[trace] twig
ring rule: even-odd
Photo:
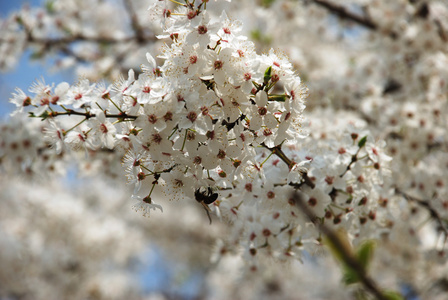
[[[448,237],[448,230],[441,217],[435,208],[431,206],[430,202],[426,200],[422,200],[415,197],[409,195],[397,188],[396,187],[395,192],[395,193],[400,195],[404,197],[407,201],[412,201],[423,207],[429,211],[431,218],[432,218],[437,222],[439,226],[439,230],[443,232],[445,236],[445,243]]]
[[[340,18],[349,20],[358,24],[370,30],[377,31],[380,27],[367,17],[363,17],[359,15],[349,11],[346,7],[324,0],[311,0],[316,4],[321,6],[325,8],[331,12],[339,16]],[[388,36],[395,40],[399,35],[393,31],[388,31]]]
[[[74,115],[83,116],[87,119],[89,119],[96,116],[95,114],[91,114],[90,112],[78,112],[71,109],[66,110],[68,111],[62,112],[54,111],[49,113],[48,115],[52,117],[55,117],[63,115],[69,115],[67,116]],[[138,118],[138,116],[128,115],[125,113],[121,113],[119,114],[105,114],[105,117],[108,118],[126,119],[130,119],[134,120]]]
[[[263,143],[260,145],[269,150],[287,164],[290,170],[295,164],[295,162],[288,158],[285,153],[281,150],[281,146],[279,145],[276,146],[271,148],[266,145],[266,144]],[[306,172],[301,172],[302,178],[303,178],[303,182],[295,184],[291,184],[297,189],[299,188],[304,184],[305,184],[314,189],[315,185],[312,181],[308,176]]]
[[[60,48],[60,51],[68,56],[70,56],[74,58],[77,62],[84,63],[89,62],[86,59],[73,52],[69,47],[65,46],[64,46]]]
[[[338,15],[339,17],[350,20],[371,30],[377,30],[378,26],[366,17],[362,17],[349,11],[343,6],[339,5],[323,0],[313,0],[314,3],[321,6]]]
[[[387,299],[378,287],[375,281],[367,275],[366,271],[356,258],[348,251],[339,237],[333,230],[328,227],[323,223],[319,222],[316,216],[307,206],[303,198],[299,193],[295,192],[293,196],[293,199],[295,203],[302,211],[317,227],[321,233],[323,233],[339,252],[344,263],[354,271],[357,275],[360,281],[365,288],[373,295],[379,300],[387,300]]]
[[[124,3],[127,11],[130,16],[131,20],[131,26],[135,33],[135,36],[138,42],[141,43],[145,42],[143,29],[139,21],[136,13],[134,9],[130,0],[124,0]]]

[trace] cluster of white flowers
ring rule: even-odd
[[[89,190],[78,190],[75,194],[74,189],[65,187],[56,181],[46,185],[18,181],[2,174],[0,186],[0,243],[3,249],[0,254],[1,269],[0,278],[2,285],[0,292],[0,298],[5,299],[23,298],[28,299],[83,299],[90,298],[113,299],[141,299],[138,284],[133,277],[135,262],[141,259],[148,244],[143,226],[135,227],[135,217],[123,210],[124,191],[107,185],[97,180]]]
[[[159,66],[151,55],[147,54],[148,65],[142,67],[143,73],[136,78],[133,71],[110,87],[83,79],[73,86],[63,82],[55,87],[38,81],[30,90],[31,96],[18,89],[11,100],[20,112],[25,110],[33,116],[49,120],[50,126],[45,132],[46,138],[58,154],[77,149],[95,150],[102,148],[126,150],[123,163],[129,183],[134,185],[134,208],[149,216],[151,210],[162,209],[161,205],[154,203],[153,191],[162,190],[168,198],[201,203],[208,214],[213,213],[230,224],[233,228],[226,247],[235,251],[242,248],[250,269],[257,270],[259,251],[278,258],[300,257],[303,250],[311,251],[321,245],[321,234],[296,205],[291,195],[298,189],[320,222],[345,229],[351,237],[364,239],[379,236],[381,229],[392,226],[383,197],[390,187],[384,184],[383,177],[387,175],[389,157],[384,154],[384,142],[376,142],[363,126],[344,126],[331,133],[334,139],[308,138],[303,115],[307,91],[286,55],[274,50],[262,55],[256,54],[254,44],[241,34],[241,23],[231,19],[223,12],[215,21],[204,8],[207,2],[202,2],[196,7],[188,2],[171,13],[162,0],[149,9],[164,23],[164,38],[170,39],[163,49],[163,64]],[[78,120],[69,125],[59,122],[61,116],[69,116]],[[313,134],[319,131],[312,119],[309,129]],[[331,124],[337,120],[329,117]]]
[[[48,148],[46,142],[42,139],[41,134],[44,129],[44,124],[38,120],[31,120],[23,118],[14,118],[8,123],[1,124],[0,129],[2,133],[0,137],[0,164],[2,171],[6,172],[12,175],[24,174],[30,178],[38,174],[38,176],[53,174],[63,175],[66,171],[64,158]]]
[[[281,260],[308,259],[307,253],[322,253],[325,243],[318,224],[346,233],[355,247],[367,238],[381,241],[374,267],[369,270],[381,286],[395,288],[406,284],[424,298],[445,294],[440,289],[446,276],[448,226],[447,137],[448,51],[448,6],[440,1],[349,0],[341,3],[329,0],[296,1],[286,0],[224,2],[188,1],[174,9],[175,1],[158,1],[147,11],[130,12],[131,26],[125,30],[120,18],[112,20],[86,12],[79,19],[72,0],[57,0],[43,12],[24,10],[0,26],[9,43],[0,42],[4,66],[10,63],[24,47],[50,41],[51,50],[76,40],[83,47],[70,49],[75,54],[91,49],[100,59],[75,86],[64,83],[54,85],[39,81],[26,92],[17,89],[11,100],[17,107],[16,114],[27,112],[46,121],[36,125],[15,120],[3,126],[0,138],[0,167],[7,171],[20,169],[30,174],[63,173],[75,157],[82,163],[81,172],[123,178],[123,171],[133,189],[134,209],[152,217],[148,224],[172,216],[170,210],[180,209],[179,226],[191,228],[204,227],[208,216],[216,221],[203,232],[209,233],[224,224],[228,232],[211,233],[219,239],[211,255],[217,269],[210,280],[223,281],[221,269],[244,266],[244,279],[260,286],[267,285],[266,277],[258,279],[249,276],[255,271],[276,269],[266,263],[266,255]],[[139,71],[127,71],[141,52],[162,53],[147,56],[148,63]],[[53,40],[48,29],[64,15],[67,31]],[[129,74],[111,86],[93,82],[92,78],[112,78],[120,72]],[[315,217],[312,223],[299,207],[294,192],[303,200]],[[148,6],[145,0],[125,0],[126,8]],[[148,46],[137,37],[149,38],[153,31],[162,34]],[[222,6],[234,16],[245,17],[245,26],[221,12]],[[105,9],[112,3],[101,1],[94,5]],[[287,293],[286,277],[282,279],[283,292]],[[308,92],[301,80],[312,90],[304,107]],[[322,293],[333,293],[330,285]],[[153,50],[164,42],[160,52]],[[38,137],[41,131],[46,135],[44,140]],[[203,213],[199,221],[196,209]],[[270,49],[273,45],[285,52]],[[288,277],[301,272],[293,271]]]
[[[303,73],[308,79],[311,92],[307,107],[322,122],[321,107],[326,107],[332,116],[337,111],[351,114],[365,120],[367,128],[376,136],[386,141],[386,152],[393,158],[389,166],[391,176],[384,182],[392,188],[382,190],[381,203],[386,204],[393,215],[394,226],[387,238],[382,239],[382,249],[378,265],[384,265],[380,274],[394,274],[394,279],[410,285],[421,298],[436,299],[446,299],[446,291],[439,290],[439,285],[446,277],[447,253],[446,249],[448,198],[447,170],[448,154],[447,120],[443,117],[448,114],[447,98],[448,82],[447,38],[448,34],[447,18],[448,8],[444,1],[360,1],[352,0],[342,4],[335,1],[313,1],[316,5],[305,6],[293,1],[275,1],[271,8],[253,15],[253,19],[268,14],[270,18],[258,18],[271,26],[282,26],[288,33],[284,35],[271,35],[272,43],[288,50],[294,63],[305,67]],[[300,32],[301,37],[295,44],[290,43],[292,32]],[[326,136],[331,136],[328,125],[321,125]],[[363,11],[352,11],[350,7],[363,7]],[[336,19],[340,20],[339,26],[329,25]],[[338,14],[342,9],[346,14]],[[287,14],[295,18],[286,18]]]

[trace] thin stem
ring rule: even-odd
[[[185,4],[181,3],[174,0],[169,0],[170,2],[183,6],[188,6]]]
[[[281,145],[276,146],[272,148],[269,147],[263,143],[262,142],[261,146],[269,150],[287,164],[289,169],[290,169],[296,164],[292,160],[287,157],[285,153],[281,150]],[[305,184],[314,189],[315,185],[312,181],[308,176],[306,172],[301,172],[304,181],[301,183],[295,184],[294,187],[298,189],[303,184]]]
[[[120,113],[124,113],[116,103],[108,96],[109,97],[105,97],[119,110]]]
[[[185,132],[185,134],[181,150],[182,152],[185,146],[188,132],[188,129],[186,129]]]
[[[141,164],[140,167],[143,169],[147,170],[149,173],[149,175],[153,175],[156,174],[156,173],[152,171],[148,168],[145,166]]]
[[[150,197],[155,187],[156,183],[153,183],[152,187],[148,195],[148,197]]]
[[[88,119],[84,119],[78,123],[71,128],[65,131],[65,133],[67,133],[74,129],[81,124],[87,120]]]
[[[365,17],[362,17],[347,10],[344,6],[332,3],[333,2],[322,0],[313,0],[314,3],[323,7],[332,12],[340,17],[354,22],[367,28],[368,29],[373,30],[377,30],[378,26],[369,19]]]
[[[68,115],[68,116],[72,115],[76,115],[83,116],[87,119],[91,118],[96,117],[96,114],[93,114],[89,112],[85,112],[85,113],[72,110],[73,109],[69,109],[63,108],[67,111],[65,112],[59,112],[55,111],[49,113],[49,116],[54,117],[60,116],[63,115]],[[107,118],[115,118],[122,119],[124,122],[126,119],[133,120],[137,119],[138,116],[128,115],[125,113],[121,114],[105,114],[106,119]]]
[[[172,132],[168,137],[167,139],[170,140],[170,139],[174,134],[177,130],[178,128],[177,124],[176,127],[173,128]]]
[[[266,161],[267,163],[267,161],[274,153],[275,152],[271,152],[267,157],[260,165],[261,168]]]
[[[430,212],[430,217],[436,221],[438,223],[439,227],[439,231],[443,232],[445,236],[445,239],[444,246],[446,242],[448,237],[448,230],[446,225],[436,209],[435,208],[431,206],[430,202],[426,200],[422,200],[415,197],[409,195],[397,188],[396,187],[395,192],[395,193],[400,195],[404,197],[408,202],[411,201],[416,203]]]
[[[357,155],[358,155],[361,149],[360,147],[355,154],[351,157],[351,162],[350,160],[349,166],[348,164],[345,170],[340,176],[342,178],[350,169],[353,163],[356,163],[354,162],[358,161]]]

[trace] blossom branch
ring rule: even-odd
[[[55,39],[49,38],[38,38],[33,36],[31,31],[26,30],[27,36],[27,41],[30,43],[42,44],[47,47],[57,47],[61,45],[69,44],[77,42],[92,42],[100,44],[117,44],[131,42],[137,39],[136,35],[123,38],[116,38],[93,36],[86,36],[82,34],[76,34],[71,36],[63,37]],[[153,36],[142,36],[143,41],[156,41],[157,39]],[[1,42],[9,42],[9,40],[0,39]]]
[[[289,169],[291,169],[296,163],[287,157],[285,153],[282,150],[280,145],[273,147],[268,147],[266,144],[262,143],[262,146],[270,151],[278,157],[284,162],[288,165]],[[303,178],[303,182],[295,185],[293,186],[298,189],[303,184],[305,184],[314,189],[315,185],[312,181],[308,176],[306,172],[301,172]]]
[[[136,13],[134,9],[130,0],[124,0],[124,3],[129,15],[130,15],[132,28],[133,29],[135,33],[135,37],[138,43],[142,44],[146,41],[145,38],[142,26],[140,24]]]
[[[80,63],[84,63],[88,62],[88,60],[84,58],[77,54],[68,47],[66,46],[64,46],[60,48],[60,51],[68,56],[73,57],[76,61]]]
[[[55,47],[60,47],[64,45],[73,43],[78,42],[92,42],[100,44],[118,44],[130,42],[137,40],[144,42],[151,42],[158,41],[154,35],[146,36],[145,35],[137,36],[135,35],[122,38],[116,38],[96,36],[87,36],[81,33],[78,33],[63,37],[57,38],[34,37],[32,30],[25,22],[21,21],[19,22],[23,27],[26,34],[26,39],[28,43],[36,44],[40,44],[44,46],[44,48],[49,49]],[[0,42],[12,43],[12,40],[7,39],[0,38]]]
[[[349,20],[362,26],[370,30],[377,31],[379,28],[379,26],[367,17],[362,17],[357,14],[351,12],[346,8],[344,6],[335,4],[325,0],[313,0],[315,4],[319,5],[325,8],[335,14],[339,16],[340,18]],[[387,31],[389,37],[395,40],[398,36],[397,32],[392,31]]]
[[[397,188],[396,187],[395,192],[395,193],[400,195],[402,196],[409,202],[411,201],[416,203],[420,206],[426,209],[430,214],[431,218],[432,218],[437,222],[439,226],[438,230],[442,232],[445,236],[445,243],[448,237],[448,229],[444,221],[435,208],[431,206],[430,202],[426,200],[422,200],[418,198],[411,196]]]
[[[320,232],[326,236],[331,244],[336,248],[343,262],[355,272],[363,286],[373,295],[379,300],[387,300],[387,298],[379,288],[374,280],[370,277],[368,275],[365,269],[358,260],[353,254],[346,246],[336,232],[331,229],[322,222],[316,221],[320,219],[309,209],[301,195],[295,191],[293,198],[295,205],[308,217],[310,221],[314,223]]]
[[[73,115],[83,116],[87,119],[93,118],[97,115],[89,112],[80,112],[70,109],[66,109],[66,111],[64,112],[53,111],[51,112],[47,112],[46,116],[43,117],[56,117],[64,115],[70,116]],[[131,120],[135,120],[139,117],[133,115],[129,115],[123,112],[124,113],[116,114],[105,114],[106,119],[107,118],[116,118],[126,122],[127,119]]]
[[[314,3],[323,7],[342,18],[347,19],[356,23],[363,26],[364,27],[371,30],[377,30],[378,26],[369,19],[370,18],[360,16],[351,12],[343,6],[323,0],[313,0]]]
[[[33,27],[20,17],[17,18],[16,22],[21,25],[22,29],[25,34],[25,39],[21,48],[24,50],[29,47],[37,47],[32,57],[40,58],[53,51],[63,56],[72,57],[77,63],[93,63],[98,59],[98,55],[90,57],[78,50],[74,50],[72,46],[78,43],[87,43],[96,44],[96,46],[136,46],[157,41],[156,35],[146,33],[139,24],[135,13],[130,12],[134,34],[129,36],[119,38],[115,38],[111,36],[101,36],[101,34],[93,35],[86,35],[81,32],[72,32],[68,30],[61,32],[60,36],[56,38],[49,36],[35,34]],[[129,50],[120,52],[118,47],[111,50],[119,52],[117,53],[112,53],[116,62],[113,67],[120,66],[120,73],[125,73],[128,68],[121,66],[124,56],[128,54]],[[10,44],[14,45],[18,40],[15,38],[8,38],[0,37],[0,44]],[[106,55],[110,56],[110,47],[101,47],[97,50],[101,52],[98,54],[102,56]],[[112,71],[109,69],[104,71],[105,74],[109,74]]]
[[[359,147],[357,151],[354,155],[352,155],[350,163],[347,166],[345,170],[340,176],[342,178],[350,169],[353,164],[358,161],[358,155],[362,148],[364,147],[367,140],[367,136],[366,136],[362,138],[361,139],[358,143],[358,147]]]

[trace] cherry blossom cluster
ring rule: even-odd
[[[87,149],[84,151],[64,151],[58,152],[50,147],[54,144],[52,139],[45,138],[45,133],[51,133],[53,128],[37,119],[32,119],[21,116],[16,116],[8,121],[0,124],[0,129],[2,133],[0,137],[0,170],[14,176],[18,176],[33,181],[35,180],[43,182],[65,175],[73,171],[73,162],[76,161],[77,173],[80,176],[92,176],[100,174],[107,177],[112,178],[122,177],[122,169],[121,162],[116,158],[125,154],[124,150],[117,149],[113,152],[109,151],[95,151]],[[65,126],[72,126],[71,120],[61,120]]]
[[[31,120],[17,117],[19,118],[12,118],[10,122],[1,124],[0,129],[2,133],[0,137],[0,166],[3,171],[15,175],[24,174],[30,178],[39,173],[39,176],[53,174],[63,175],[67,169],[63,166],[66,162],[64,157],[60,156],[49,148],[46,142],[42,137],[42,132],[45,128],[43,123],[38,120]]]
[[[425,246],[427,242],[419,230],[424,226],[430,227],[440,237],[439,241],[424,251],[432,251],[436,249],[446,261],[447,255],[446,249],[448,198],[447,168],[448,152],[447,133],[448,123],[443,116],[447,114],[446,96],[448,91],[447,54],[448,26],[447,22],[448,6],[440,1],[347,1],[343,3],[327,0],[318,0],[309,5],[291,1],[275,1],[267,8],[254,11],[252,23],[266,29],[259,41],[268,41],[286,50],[294,64],[301,66],[301,76],[306,79],[311,92],[307,104],[307,111],[320,110],[323,106],[332,112],[349,112],[364,120],[373,135],[386,141],[386,151],[393,159],[390,166],[391,177],[388,182],[393,188],[386,198],[400,204],[395,212],[397,223],[405,221],[410,239],[418,237]],[[278,28],[282,28],[282,34],[274,34]],[[352,7],[363,7],[359,11],[351,10]],[[291,37],[296,37],[295,43],[291,43]]]
[[[128,181],[134,188],[134,209],[149,215],[151,210],[162,209],[153,193],[162,190],[168,199],[199,202],[209,217],[211,212],[232,225],[231,246],[233,252],[243,248],[249,270],[257,271],[259,252],[281,258],[300,257],[303,250],[311,251],[321,245],[321,234],[295,204],[291,198],[294,191],[299,191],[320,222],[346,230],[352,238],[373,238],[392,225],[384,198],[388,187],[385,183],[390,159],[384,152],[384,142],[374,140],[365,126],[344,126],[331,133],[333,139],[306,138],[308,131],[312,134],[322,129],[305,121],[303,115],[307,91],[285,54],[273,50],[261,55],[256,54],[254,44],[241,34],[241,23],[231,19],[223,12],[219,18],[213,19],[205,9],[206,1],[196,6],[188,2],[171,12],[162,0],[149,9],[163,23],[166,43],[160,56],[164,63],[159,65],[151,54],[147,54],[148,65],[142,66],[142,73],[136,78],[134,71],[129,71],[128,76],[109,86],[83,79],[73,86],[63,82],[56,86],[40,81],[30,88],[30,96],[18,89],[11,99],[19,112],[26,111],[31,115],[48,121],[50,126],[44,130],[46,139],[58,155],[83,149],[87,152],[102,149],[126,152],[123,163]],[[65,115],[70,121],[60,121]]]
[[[328,111],[318,111],[308,117],[320,119],[324,122],[311,122],[308,129],[317,137],[304,139],[300,144],[285,144],[284,149],[275,149],[282,154],[268,159],[263,167],[263,176],[238,181],[237,186],[215,204],[214,209],[234,226],[235,233],[227,239],[217,248],[216,259],[232,253],[240,253],[242,245],[248,270],[253,271],[260,268],[260,253],[282,259],[293,257],[301,259],[303,250],[309,253],[319,252],[322,247],[322,235],[297,206],[292,196],[292,192],[297,189],[317,220],[335,230],[347,232],[355,244],[367,238],[376,239],[394,226],[394,215],[390,212],[396,209],[393,196],[393,190],[388,183],[390,176],[389,162],[391,158],[384,153],[384,142],[373,140],[363,121],[354,115],[335,114]],[[294,160],[307,160],[304,164],[289,170],[282,157]],[[297,183],[300,171],[306,169],[307,180]],[[262,160],[270,155],[271,151],[262,151],[258,155]]]
[[[0,230],[0,242],[3,248],[0,254],[1,267],[0,278],[2,282],[1,297],[6,299],[17,297],[39,299],[57,298],[74,299],[97,297],[104,299],[141,299],[139,287],[132,278],[132,268],[136,261],[140,261],[147,246],[144,227],[136,225],[134,212],[128,213],[122,209],[125,192],[98,180],[88,189],[75,191],[60,184],[57,180],[49,181],[45,184],[24,182],[2,173],[1,177]]]

